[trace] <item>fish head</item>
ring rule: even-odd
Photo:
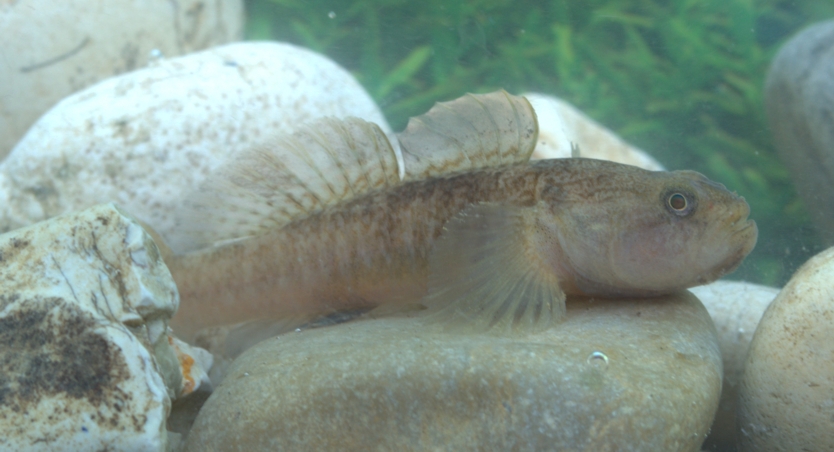
[[[610,177],[596,196],[586,197],[584,202],[570,202],[568,211],[557,212],[559,219],[554,224],[554,235],[558,237],[558,246],[562,267],[557,269],[576,292],[588,295],[617,296],[648,296],[664,294],[711,282],[735,270],[754,247],[757,239],[757,225],[748,218],[751,209],[743,198],[694,171],[650,172],[640,170]]]

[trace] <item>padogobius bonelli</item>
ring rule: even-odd
[[[398,139],[400,155],[377,126],[357,119],[320,121],[271,146],[236,156],[194,196],[182,214],[183,233],[171,243],[177,254],[166,259],[181,295],[181,306],[171,325],[186,338],[202,327],[255,320],[344,311],[417,302],[429,307],[429,315],[463,331],[534,332],[555,326],[564,316],[566,295],[577,294],[604,297],[657,296],[710,282],[734,270],[755,245],[758,231],[744,199],[693,171],[653,172],[607,161],[576,158],[529,162],[538,132],[535,115],[526,99],[500,92],[439,104],[422,117],[414,118]]]

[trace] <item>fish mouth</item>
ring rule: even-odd
[[[755,221],[747,219],[749,220],[739,221],[734,222],[731,224],[732,230],[732,234],[734,238],[740,236],[753,234],[757,235],[757,225]]]
[[[707,275],[702,276],[709,282],[720,278],[736,270],[753,249],[757,242],[758,234],[757,223],[753,220],[745,220],[734,223],[735,227],[731,235],[731,242],[737,244],[720,265]]]
[[[756,223],[748,218],[750,213],[750,208],[743,197],[738,197],[738,206],[741,208],[731,209],[734,211],[725,222],[725,225],[731,230],[734,237],[748,233],[752,229],[756,229]]]
[[[754,248],[757,242],[758,236],[758,230],[756,222],[748,218],[750,210],[746,203],[744,203],[744,208],[740,209],[732,215],[723,223],[726,230],[725,238],[727,245],[727,254],[719,264],[714,267],[709,271],[702,274],[697,278],[700,284],[705,284],[718,279],[736,270]]]

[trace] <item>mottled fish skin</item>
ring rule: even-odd
[[[171,324],[179,335],[188,338],[200,328],[257,319],[375,307],[383,303],[411,303],[426,296],[430,253],[448,221],[472,204],[485,203],[525,209],[524,235],[541,254],[541,261],[555,274],[564,293],[606,296],[657,295],[709,282],[735,269],[755,245],[757,233],[755,223],[746,219],[750,211],[744,199],[692,171],[652,172],[611,162],[586,159],[558,159],[473,171],[406,183],[389,190],[374,192],[293,222],[280,229],[204,251],[167,259],[180,293],[181,305]],[[670,195],[684,195],[687,212],[677,212],[670,205]]]

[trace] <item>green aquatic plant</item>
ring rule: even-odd
[[[783,284],[798,265],[822,248],[811,227],[809,217],[773,147],[763,108],[763,82],[770,59],[786,39],[807,23],[834,16],[834,3],[823,0],[800,2],[785,0],[606,0],[573,1],[489,0],[407,2],[403,0],[307,0],[250,0],[248,7],[247,38],[284,40],[324,53],[351,71],[375,99],[395,129],[402,129],[407,119],[429,109],[435,101],[453,99],[467,92],[487,92],[501,87],[513,92],[536,91],[558,95],[654,156],[670,169],[696,169],[747,197],[761,231],[758,247],[735,276],[767,284]]]

